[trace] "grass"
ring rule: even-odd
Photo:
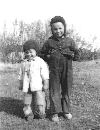
[[[43,120],[34,119],[33,121],[25,121],[22,110],[23,106],[23,93],[19,90],[18,89],[18,84],[19,86],[17,79],[18,69],[19,65],[4,65],[0,66],[0,130],[100,130],[100,80],[100,62],[98,61],[90,61],[86,62],[74,62],[73,65],[73,86],[71,98],[71,106],[72,110],[73,118],[71,121],[67,121],[62,118],[61,122],[58,124],[50,121],[49,119]]]

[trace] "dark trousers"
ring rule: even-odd
[[[50,68],[50,79],[49,81],[50,85],[49,83],[50,87],[49,85],[50,91],[49,89],[50,93],[50,105],[51,113],[54,114],[61,112],[65,113],[69,113],[71,112],[70,107],[70,101],[69,97],[71,93],[72,85],[72,61],[67,62],[61,63],[62,64],[58,67],[53,68],[51,66]]]

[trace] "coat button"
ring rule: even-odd
[[[61,46],[58,47],[61,48]]]

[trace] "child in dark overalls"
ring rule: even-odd
[[[52,18],[50,23],[52,35],[46,42],[43,46],[41,52],[42,56],[47,62],[49,66],[50,72],[49,88],[50,98],[50,106],[52,117],[52,121],[59,121],[58,113],[63,112],[64,117],[71,120],[72,116],[70,108],[70,102],[69,97],[71,93],[72,85],[72,61],[75,57],[76,52],[77,54],[77,49],[73,40],[70,38],[66,36],[66,24],[64,19],[60,16],[54,16],[56,17]]]

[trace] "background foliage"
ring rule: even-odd
[[[15,63],[20,61],[21,60],[23,56],[22,49],[23,49],[22,46],[25,41],[29,39],[32,39],[37,40],[40,48],[42,47],[44,43],[48,38],[51,34],[51,32],[49,24],[49,20],[44,24],[39,20],[30,24],[27,24],[22,21],[18,22],[16,19],[13,24],[13,33],[11,33],[7,34],[6,25],[4,31],[2,35],[0,35],[0,61],[7,62]],[[88,60],[98,59],[100,56],[100,50],[93,50],[92,44],[87,44],[89,43],[80,37],[78,33],[75,33],[75,30],[72,28],[67,30],[67,34],[75,40],[75,42],[79,49],[80,54],[79,61]]]

